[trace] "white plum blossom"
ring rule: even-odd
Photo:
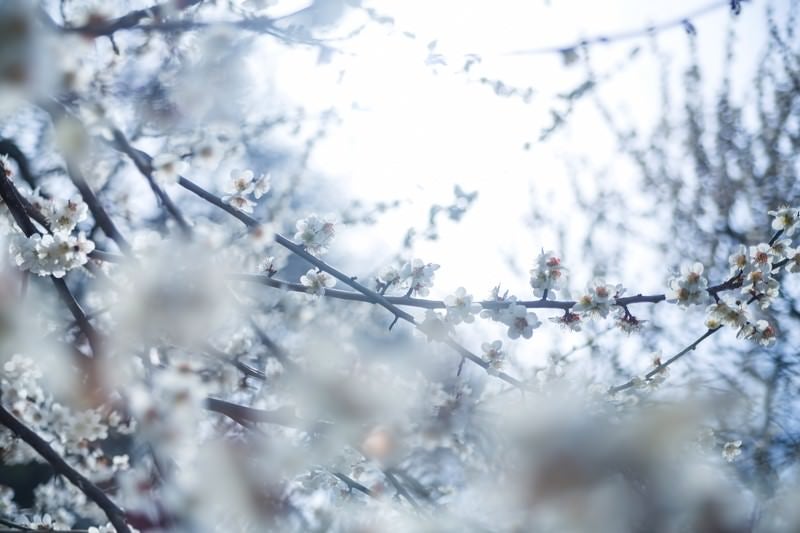
[[[499,293],[500,287],[496,286],[491,291],[488,301],[497,304],[483,309],[480,313],[480,317],[502,322],[504,315],[508,314],[508,309],[510,305],[516,303],[517,299],[515,296],[509,296],[507,291],[501,296]]]
[[[80,196],[74,196],[64,201],[56,200],[51,201],[46,216],[54,232],[71,232],[77,224],[87,218],[88,207],[82,200]]]
[[[708,282],[706,278],[702,276],[704,268],[700,262],[694,262],[696,263],[683,265],[681,269],[681,275],[670,279],[668,283],[669,289],[666,300],[685,308],[690,306],[704,304],[708,296],[707,290],[708,286]]]
[[[94,243],[86,238],[84,234],[72,235],[62,232],[43,235],[36,234],[26,237],[22,235],[15,236],[10,242],[10,252],[17,266],[40,276],[52,276],[58,278],[65,276],[67,271],[84,265],[88,260],[88,254],[94,250]]]
[[[319,296],[324,295],[325,289],[334,287],[337,281],[326,272],[317,270],[312,268],[306,272],[306,274],[300,277],[300,283],[307,288],[307,292]]]
[[[502,366],[505,358],[505,354],[502,349],[502,340],[496,340],[490,343],[482,343],[481,347],[483,352],[483,359],[489,364],[489,368],[496,370],[500,369]]]
[[[267,174],[263,175],[256,180],[253,185],[253,196],[257,199],[259,199],[267,193],[271,188],[271,174]]]
[[[152,169],[152,176],[159,184],[164,185],[174,184],[178,182],[180,175],[188,171],[188,164],[175,154],[169,153],[161,153],[153,158],[151,163]]]
[[[782,206],[778,209],[773,211],[768,211],[768,214],[774,217],[771,225],[774,230],[781,231],[781,229],[786,236],[792,236],[797,228],[800,221],[800,208],[791,208],[787,206]]]
[[[315,214],[312,214],[296,223],[296,232],[294,238],[304,246],[308,252],[314,255],[319,255],[326,252],[335,235],[335,223],[332,216],[327,216],[321,217]]]
[[[527,339],[531,338],[534,329],[538,328],[541,324],[537,316],[534,312],[529,312],[525,306],[518,304],[512,304],[507,311],[502,317],[502,322],[508,326],[508,336],[512,339],[516,339],[521,336]]]
[[[393,285],[401,281],[400,272],[396,267],[390,265],[382,269],[378,274],[377,279],[380,284],[385,288],[391,287]]]
[[[749,247],[749,253],[752,267],[768,273],[772,270],[772,257],[771,246],[767,243],[761,243],[757,245]]]
[[[759,320],[754,324],[749,323],[743,326],[737,335],[758,343],[763,346],[771,346],[776,340],[776,332],[774,327],[765,320]]]
[[[730,441],[725,443],[722,450],[722,457],[728,462],[733,462],[742,452],[741,450],[742,442],[740,439],[735,441]]]
[[[738,329],[745,325],[748,321],[748,316],[746,307],[739,301],[732,302],[721,298],[718,302],[710,305],[707,309],[708,318],[706,324],[715,324],[726,325]]]
[[[748,248],[744,245],[739,245],[736,250],[730,255],[728,260],[730,268],[730,274],[735,275],[740,272],[746,272],[749,267],[749,259]]]
[[[446,341],[450,335],[454,333],[454,329],[452,323],[448,322],[441,314],[429,308],[426,312],[425,319],[419,325],[419,329],[426,335],[429,342],[434,341]]]
[[[793,258],[796,252],[795,249],[791,247],[792,241],[787,238],[782,238],[776,240],[770,247],[769,252],[772,258],[773,263],[784,259]]]
[[[245,195],[251,193],[254,188],[254,174],[252,170],[247,170],[233,169],[230,173],[230,181],[226,190],[226,192],[232,195]]]
[[[473,296],[466,293],[465,287],[459,287],[454,294],[445,297],[444,302],[446,309],[446,320],[454,324],[458,324],[462,322],[469,323],[474,322],[474,315],[480,311],[480,305],[473,302]]]
[[[785,270],[791,273],[800,273],[800,251],[796,251],[789,259],[788,263],[784,266]]]
[[[580,314],[584,317],[600,316],[604,318],[607,317],[616,297],[622,294],[623,290],[621,285],[612,285],[608,284],[601,278],[597,278],[587,285],[586,291],[578,300],[573,307],[572,311]]]
[[[538,297],[544,297],[545,293],[555,296],[556,290],[561,290],[565,282],[564,268],[561,264],[561,259],[555,256],[551,250],[547,252],[542,252],[537,258],[535,269],[530,270],[530,284],[534,291],[534,295]]]
[[[410,292],[414,293],[421,296],[427,296],[429,293],[429,289],[433,284],[433,280],[435,272],[439,268],[439,264],[425,263],[419,259],[414,259],[413,261],[405,263],[400,270],[400,277],[406,287],[408,287]]]

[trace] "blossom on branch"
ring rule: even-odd
[[[326,288],[331,288],[336,285],[336,280],[326,272],[317,270],[312,268],[304,275],[300,277],[300,283],[307,288],[307,292],[319,296],[324,295]]]
[[[152,175],[156,182],[162,185],[168,185],[177,183],[181,174],[185,173],[188,169],[188,164],[175,154],[169,153],[163,153],[154,157],[151,163],[152,169]]]
[[[531,338],[533,330],[539,327],[541,323],[538,319],[537,315],[533,312],[529,312],[523,305],[517,304],[512,304],[502,316],[501,321],[508,326],[508,334],[511,339],[516,339],[521,336],[527,339]]]
[[[669,292],[667,296],[667,301],[678,305],[685,308],[690,306],[703,304],[707,299],[708,280],[702,276],[704,268],[701,263],[697,262],[692,264],[686,264],[682,266],[680,277],[671,278],[668,283],[669,288]]]
[[[399,275],[405,286],[407,286],[411,292],[421,296],[428,296],[430,287],[433,285],[434,272],[439,269],[439,264],[425,263],[419,259],[414,259],[413,261],[405,263],[400,270]]]
[[[480,311],[480,304],[474,303],[472,295],[467,294],[463,287],[459,287],[454,294],[445,297],[444,302],[446,309],[446,320],[454,324],[458,324],[462,322],[469,323],[474,322],[474,315]]]
[[[777,231],[782,231],[787,236],[792,236],[800,223],[800,209],[796,208],[791,208],[785,205],[774,211],[768,211],[768,214],[774,217],[772,224],[772,228]]]
[[[622,294],[624,290],[621,285],[612,285],[608,284],[601,278],[597,278],[587,285],[586,291],[578,300],[572,309],[573,312],[581,314],[584,318],[588,317],[599,316],[604,318],[608,316],[611,307],[614,303],[614,299]]]
[[[294,238],[304,246],[308,252],[314,255],[320,255],[326,252],[335,235],[335,224],[332,216],[327,216],[321,217],[315,214],[312,214],[296,223],[296,232]]]
[[[555,256],[551,250],[547,252],[542,252],[537,258],[535,269],[530,270],[530,284],[534,291],[534,295],[538,297],[544,297],[546,294],[554,296],[557,290],[561,290],[565,283],[565,269],[561,264],[561,259]]]

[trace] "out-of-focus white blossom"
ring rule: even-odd
[[[480,311],[480,304],[474,303],[472,295],[467,294],[465,288],[459,287],[454,294],[445,297],[444,302],[446,309],[446,320],[454,324],[458,324],[462,322],[469,323],[474,322],[474,315]]]
[[[742,440],[739,440],[726,442],[723,446],[722,453],[722,457],[728,462],[733,462],[742,452],[741,448],[742,444]]]
[[[424,320],[419,324],[419,328],[427,337],[428,341],[446,341],[450,335],[454,333],[454,329],[452,323],[448,321],[439,313],[429,308],[426,312]]]
[[[160,185],[168,185],[177,183],[181,175],[187,172],[188,168],[188,164],[175,154],[169,153],[162,153],[153,157],[151,164],[153,177]]]
[[[307,292],[319,296],[324,295],[326,288],[331,288],[336,285],[336,280],[331,275],[326,272],[317,270],[312,268],[307,271],[304,275],[300,277],[300,283],[307,288]]]
[[[335,223],[332,216],[327,216],[321,217],[315,214],[312,214],[296,223],[296,232],[294,238],[304,246],[308,252],[314,255],[320,255],[326,252],[335,235]]]
[[[400,270],[400,277],[404,285],[408,287],[411,292],[423,297],[428,295],[430,287],[432,287],[435,271],[439,269],[439,264],[425,263],[419,259],[414,259],[413,261],[405,263]]]

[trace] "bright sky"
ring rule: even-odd
[[[498,281],[528,297],[527,271],[540,248],[557,248],[555,235],[527,224],[532,207],[556,220],[570,220],[575,200],[566,184],[568,167],[564,162],[580,157],[593,162],[588,168],[602,168],[614,160],[616,145],[587,97],[578,107],[566,126],[545,143],[536,143],[540,132],[552,123],[551,110],[565,107],[555,95],[572,91],[586,79],[582,66],[564,67],[560,54],[512,55],[517,50],[567,45],[582,38],[640,28],[680,18],[710,5],[708,0],[674,0],[670,2],[561,0],[494,0],[490,2],[455,0],[384,0],[364,4],[395,19],[395,28],[372,24],[356,38],[334,44],[344,52],[325,65],[317,64],[317,52],[299,49],[275,56],[275,42],[265,41],[265,54],[251,57],[256,69],[272,68],[275,82],[258,99],[281,98],[284,102],[304,105],[311,114],[334,106],[343,120],[314,151],[306,183],[313,188],[328,187],[342,198],[330,198],[333,205],[345,199],[405,201],[403,208],[382,218],[378,226],[341,231],[337,250],[348,250],[339,260],[352,259],[362,272],[379,268],[399,247],[408,225],[424,228],[431,203],[450,204],[454,184],[480,192],[476,204],[459,225],[443,220],[439,242],[419,242],[418,257],[442,264],[440,294],[451,292],[460,284],[481,298]],[[657,61],[646,51],[601,87],[600,94],[621,121],[646,126],[658,117],[660,90]],[[734,91],[748,91],[755,59],[765,39],[764,1],[747,3],[735,26],[737,40],[736,78],[744,83]],[[710,96],[718,87],[724,40],[730,15],[726,5],[693,20]],[[634,46],[648,47],[648,39],[640,38],[592,48],[595,71],[601,76],[623,63]],[[676,90],[687,59],[686,34],[680,26],[659,33],[658,44],[669,55]],[[623,167],[606,176],[580,174],[580,186],[591,192],[603,178],[621,187],[634,176]],[[477,81],[482,76],[534,93],[527,104],[518,96],[498,97],[490,87]],[[663,267],[656,255],[634,262],[628,271],[615,274],[649,282],[637,274]],[[352,12],[330,35],[344,35],[364,20]],[[428,43],[433,41],[445,64],[427,65]],[[462,69],[467,54],[479,55],[482,61],[465,74]],[[649,276],[650,285],[640,290],[659,290],[664,276]],[[516,257],[518,271],[508,268],[507,257]],[[279,2],[274,9],[289,13],[286,3]],[[577,289],[587,281],[583,275],[572,284]],[[564,250],[568,264],[580,262]],[[416,39],[404,37],[403,32],[414,32]]]

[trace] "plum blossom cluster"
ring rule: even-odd
[[[691,264],[686,264],[681,267],[680,276],[671,278],[668,282],[669,290],[667,296],[667,301],[679,305],[680,307],[687,308],[692,305],[699,305],[705,303],[708,297],[708,281],[703,275],[704,268],[701,263],[697,262]]]
[[[323,271],[313,269],[309,269],[304,275],[300,277],[300,283],[307,288],[308,293],[318,296],[323,296],[326,288],[331,288],[336,284],[336,280],[329,274]]]
[[[320,216],[316,214],[312,214],[296,223],[296,232],[293,238],[302,244],[309,253],[317,256],[326,253],[335,235],[335,219],[332,215]]]
[[[619,284],[615,285],[607,284],[603,278],[596,278],[587,285],[586,289],[572,308],[572,312],[579,314],[584,318],[597,317],[606,318],[611,310],[611,306],[615,304],[615,299],[621,297],[624,292],[623,286]]]
[[[379,290],[384,293],[389,289],[393,287],[398,287],[406,289],[409,295],[414,294],[420,296],[428,296],[430,289],[433,285],[435,273],[440,268],[439,264],[427,263],[417,258],[403,264],[399,269],[392,266],[387,267],[380,272],[377,279]]]
[[[16,265],[20,268],[41,276],[52,276],[58,278],[64,277],[68,271],[84,265],[88,260],[88,254],[94,250],[95,246],[93,242],[86,237],[84,233],[72,234],[64,232],[57,232],[52,234],[41,235],[37,233],[27,237],[23,235],[15,235],[10,242],[10,252]]]
[[[247,170],[233,169],[230,173],[230,180],[228,185],[225,190],[226,194],[222,197],[223,201],[236,208],[247,213],[252,213],[256,204],[255,200],[259,199],[271,189],[271,179],[269,175],[263,175],[256,179],[253,170]]]
[[[532,338],[533,330],[542,325],[535,313],[527,309],[524,305],[520,304],[515,296],[509,296],[507,291],[501,296],[499,293],[499,286],[492,288],[489,300],[486,307],[480,314],[481,317],[502,323],[508,327],[507,334],[511,339],[517,339],[520,337],[527,339]]]
[[[459,287],[454,294],[449,295],[445,297],[444,302],[446,309],[446,319],[453,324],[458,324],[462,322],[471,323],[474,321],[474,315],[480,311],[481,306],[477,303],[473,303],[473,296],[466,293],[465,287]]]
[[[530,272],[530,284],[534,291],[534,296],[545,298],[549,295],[556,296],[556,291],[562,290],[566,282],[565,269],[561,264],[561,259],[551,251],[543,252],[537,257],[535,267]]]

